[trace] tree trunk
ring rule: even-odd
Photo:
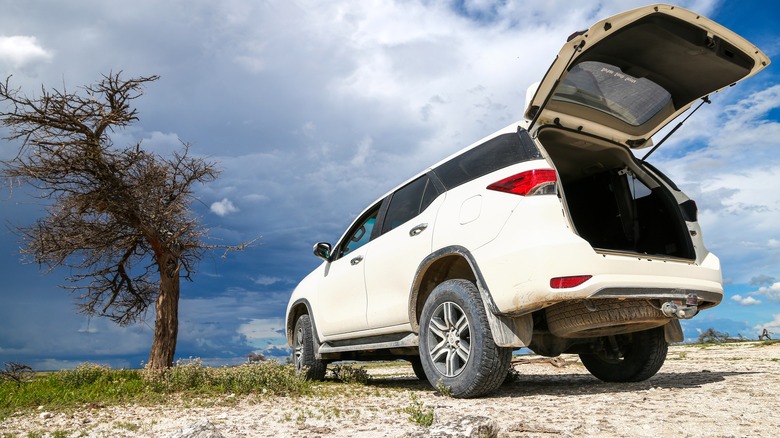
[[[160,284],[159,293],[156,303],[156,317],[153,340],[148,362],[148,366],[153,369],[160,369],[173,366],[174,355],[176,347],[178,328],[178,306],[180,290],[180,281],[178,260],[174,255],[165,253],[158,257],[158,265],[160,269]]]

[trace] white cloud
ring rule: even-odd
[[[283,318],[270,318],[268,319],[252,319],[238,327],[237,332],[245,337],[248,344],[261,349],[266,348],[270,345],[279,344],[286,344],[285,323]]]
[[[757,325],[754,328],[756,331],[761,332],[766,329],[773,333],[780,335],[780,314],[774,314],[772,320],[768,322]]]
[[[721,258],[725,276],[739,283],[747,283],[753,278],[763,275],[777,275],[780,262],[780,245],[776,236],[780,235],[780,223],[776,219],[780,209],[780,192],[775,189],[780,175],[780,122],[766,118],[767,114],[780,108],[780,84],[739,96],[736,92],[743,84],[733,88],[713,96],[713,103],[694,116],[674,137],[651,160],[674,180],[698,203],[704,239],[708,247]]]
[[[32,36],[24,36],[19,35],[15,36],[0,36],[0,60],[7,60],[13,67],[17,68],[38,60],[48,61],[52,58],[52,54],[41,46],[38,42],[36,37]]]
[[[751,296],[748,296],[744,297],[740,295],[735,295],[731,297],[731,299],[741,305],[746,306],[756,305],[761,304],[761,301],[756,299]]]
[[[365,166],[366,160],[370,157],[372,150],[372,146],[373,142],[371,138],[364,138],[358,145],[357,150],[354,154],[352,160],[350,161],[351,165],[356,167]]]
[[[219,216],[223,216],[240,211],[228,198],[223,198],[221,201],[215,202],[211,204],[210,209],[211,211]]]
[[[268,196],[263,194],[253,193],[251,193],[244,196],[243,199],[249,202],[261,202],[268,201]]]
[[[752,293],[751,295],[762,295],[773,301],[780,301],[780,282],[776,282],[769,286],[764,286],[760,287],[757,291]]]
[[[262,275],[257,277],[252,277],[252,281],[256,284],[265,286],[269,286],[283,281],[283,279],[278,277]]]
[[[768,275],[760,274],[750,279],[749,284],[757,286],[766,285],[770,285],[776,282],[776,278]]]

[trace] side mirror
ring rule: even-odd
[[[330,257],[332,248],[330,243],[324,242],[319,242],[314,245],[313,252],[315,256],[326,261],[330,261]]]

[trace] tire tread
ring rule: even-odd
[[[472,337],[472,348],[480,348],[482,353],[471,352],[476,359],[481,353],[482,358],[479,364],[479,368],[473,371],[473,377],[466,382],[458,382],[450,387],[453,396],[460,398],[469,398],[482,396],[492,392],[499,388],[505,379],[511,360],[512,348],[497,346],[493,340],[485,308],[478,290],[472,282],[462,279],[452,279],[444,282],[435,288],[423,310],[425,316],[427,307],[436,307],[429,304],[431,299],[435,300],[438,291],[452,291],[470,303],[477,321],[472,321],[472,332],[481,331],[484,338],[481,346],[477,346]],[[430,378],[436,374],[422,359],[430,383],[435,387],[440,383]],[[421,355],[427,354],[421,342]],[[423,338],[423,330],[421,326],[421,338]]]
[[[546,311],[547,322],[550,332],[559,337],[596,337],[608,334],[615,334],[646,330],[663,325],[669,321],[668,317],[646,300],[626,300],[600,299],[590,301],[595,306],[595,310],[589,309],[585,302],[580,300],[563,302],[550,307]]]
[[[309,314],[301,314],[298,319],[295,326],[295,334],[302,325],[304,335],[303,338],[304,345],[303,360],[303,365],[307,367],[305,374],[306,380],[323,380],[326,373],[326,365],[323,361],[316,359],[314,351],[314,345],[313,326]],[[295,359],[295,353],[293,350],[293,362]]]

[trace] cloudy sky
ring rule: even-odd
[[[542,2],[474,0],[330,1],[279,0],[169,1],[81,1],[0,0],[0,75],[32,96],[42,85],[62,89],[93,83],[104,73],[122,71],[124,77],[160,74],[137,103],[141,121],[116,135],[117,145],[137,143],[164,155],[177,148],[180,140],[193,144],[192,152],[218,162],[223,172],[218,181],[199,188],[196,210],[217,242],[229,244],[259,238],[257,245],[241,253],[207,255],[192,283],[183,283],[177,357],[199,356],[213,365],[241,361],[248,352],[286,355],[282,321],[287,300],[296,283],[319,262],[310,252],[314,241],[333,241],[367,204],[424,167],[522,117],[525,89],[541,78],[568,35],[610,15],[647,3],[633,0],[589,1],[550,0]],[[721,305],[683,324],[688,338],[709,327],[754,338],[766,326],[780,337],[780,51],[780,6],[771,0],[730,2],[695,0],[679,4],[718,21],[749,39],[777,61],[759,75],[713,97],[651,160],[697,200],[706,243],[722,260],[727,294]],[[138,366],[149,354],[153,314],[145,324],[124,327],[76,313],[72,297],[57,285],[70,273],[60,269],[47,274],[20,262],[18,239],[9,228],[32,223],[43,211],[25,190],[0,192],[0,360],[27,363],[38,369],[63,369],[87,360],[124,368]],[[12,158],[19,145],[1,142],[0,159]]]

